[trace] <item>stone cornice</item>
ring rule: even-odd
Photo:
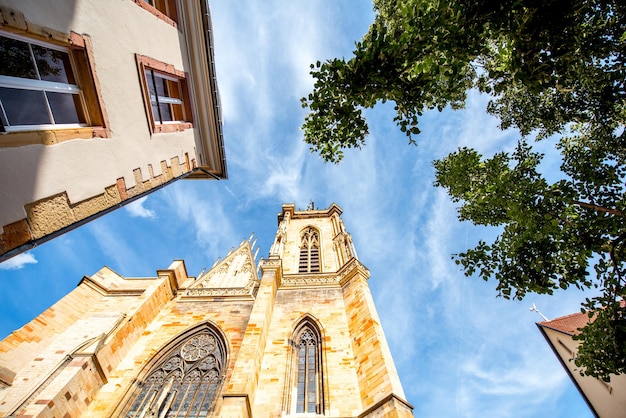
[[[339,281],[337,275],[333,273],[327,273],[323,274],[318,274],[314,275],[308,274],[304,274],[284,275],[281,281],[281,288],[288,287],[317,286],[339,286]]]
[[[360,414],[357,418],[363,418],[375,412],[385,404],[389,402],[398,402],[410,411],[411,411],[415,408],[404,399],[400,397],[394,393],[390,393],[382,399],[372,406]]]
[[[288,212],[290,215],[291,219],[305,219],[325,217],[329,217],[336,213],[341,216],[342,210],[337,204],[333,203],[326,209],[300,210],[296,210],[294,204],[284,204],[282,208],[282,212],[277,215],[279,224]]]
[[[236,297],[247,296],[247,299],[254,299],[254,288],[245,288],[197,288],[187,289],[182,295],[181,300],[186,300],[198,298],[213,297]]]
[[[280,284],[281,288],[309,287],[313,286],[317,287],[322,286],[343,286],[356,276],[359,276],[365,279],[369,278],[370,274],[367,268],[355,258],[351,258],[337,273],[324,273],[314,274],[306,273],[283,275]]]
[[[224,297],[243,298],[247,300],[251,300],[255,298],[256,292],[259,282],[255,280],[248,283],[245,287],[208,288],[199,287],[187,289],[181,292],[181,300],[192,300],[217,297],[224,298]]]
[[[105,287],[89,276],[84,276],[79,283],[79,286],[84,284],[86,286],[92,289],[98,293],[104,296],[139,296],[143,294],[148,287],[140,288],[124,288],[112,289]]]
[[[278,257],[271,256],[267,259],[262,259],[260,262],[260,267],[262,274],[266,271],[272,270],[276,271],[277,276],[282,274],[282,260]]]
[[[368,269],[357,259],[353,257],[338,271],[339,282],[342,287],[356,276],[358,275],[366,280],[370,277],[370,273]]]

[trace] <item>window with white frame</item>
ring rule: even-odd
[[[74,67],[72,53],[68,48],[41,42],[17,35],[0,32],[0,113],[1,129],[6,132],[47,128],[87,126],[89,122],[82,90]]]

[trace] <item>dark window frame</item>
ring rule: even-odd
[[[179,132],[193,127],[193,121],[188,86],[185,73],[176,69],[171,65],[143,55],[136,54],[136,58],[145,108],[151,133]],[[176,86],[177,92],[175,97],[170,94],[160,95],[156,88],[159,80],[165,80],[170,87]],[[162,106],[169,107],[172,115],[177,115],[176,120],[165,120],[162,113]]]

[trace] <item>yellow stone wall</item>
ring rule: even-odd
[[[213,417],[286,417],[295,415],[295,375],[291,342],[296,328],[304,317],[317,325],[321,334],[323,403],[324,417],[410,417],[412,408],[406,401],[367,283],[369,272],[352,254],[353,250],[340,247],[351,243],[340,218],[341,210],[336,204],[325,210],[296,211],[294,205],[285,205],[279,219],[279,232],[269,258],[260,263],[262,277],[258,279],[250,245],[247,241],[200,278],[188,277],[183,261],[176,261],[167,269],[157,271],[157,277],[146,279],[125,278],[107,268],[84,278],[76,289],[33,321],[0,343],[0,415],[12,412],[21,401],[26,406],[17,411],[35,417],[114,417],[119,415],[146,367],[160,350],[188,330],[209,323],[221,332],[227,348],[227,364],[221,395],[217,399]],[[322,268],[321,273],[296,273],[299,233],[305,226],[313,226],[321,232]],[[224,279],[225,271],[233,276],[231,281]]]

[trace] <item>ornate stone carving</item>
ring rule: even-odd
[[[200,297],[215,296],[233,296],[254,295],[259,283],[259,281],[255,279],[251,279],[245,287],[207,288],[203,287],[189,288],[183,294],[183,296],[191,297],[196,296]]]
[[[194,336],[181,347],[181,354],[182,358],[188,361],[196,361],[206,356],[210,353],[214,351],[216,344],[215,339],[213,336],[206,334],[199,334],[201,335]]]
[[[248,295],[252,294],[252,290],[249,286],[244,288],[193,288],[185,290],[184,296],[227,296]]]
[[[279,258],[271,258],[267,259],[261,259],[260,263],[260,267],[262,271],[267,270],[280,270],[282,265],[282,260]]]
[[[282,286],[291,286],[314,285],[335,285],[339,283],[337,276],[333,275],[309,275],[305,276],[299,275],[290,275],[288,276],[284,276],[281,282]]]

